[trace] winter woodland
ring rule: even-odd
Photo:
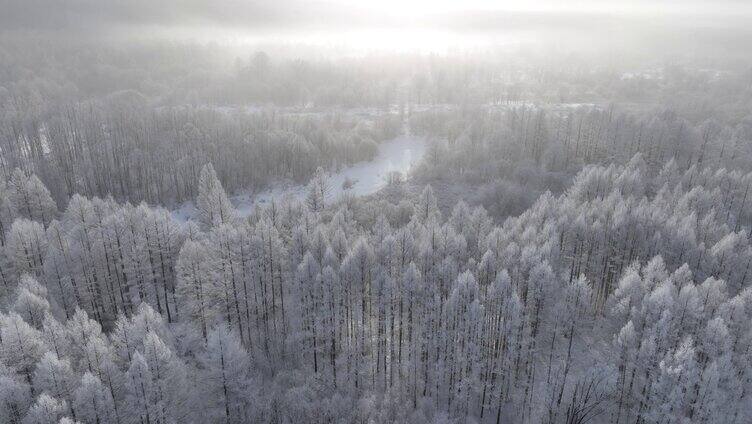
[[[0,44],[0,333],[0,422],[13,424],[328,423],[476,423],[743,424],[752,421],[752,79],[749,66],[722,72],[688,64],[651,67],[591,68],[562,57],[410,56],[302,60],[256,52],[226,64],[210,46],[171,44],[75,48],[49,40],[24,43],[9,37]],[[380,191],[360,197],[351,191],[359,182],[348,177],[334,188],[333,177],[342,168],[375,159],[382,144],[399,137],[419,138],[426,148],[409,172],[386,175]],[[255,195],[281,181],[299,188],[297,196],[274,196],[239,214],[235,194]],[[188,219],[174,212],[188,202],[195,211]]]

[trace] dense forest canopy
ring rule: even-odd
[[[748,9],[727,0],[715,8],[691,0],[683,5],[685,24],[704,22],[691,47],[672,38],[646,43],[646,38],[687,31],[680,22],[658,29],[666,16],[640,0],[632,5],[656,14],[649,26],[620,0],[624,17],[593,10],[580,19],[555,13],[557,1],[534,0],[542,10],[481,16],[444,4],[433,25],[414,18],[429,2],[407,6],[385,27],[396,30],[404,19],[423,30],[450,23],[458,38],[469,25],[481,32],[523,16],[528,25],[567,32],[559,43],[419,51],[240,42],[134,36],[137,31],[186,24],[183,30],[267,19],[272,34],[306,26],[307,8],[286,0],[278,6],[224,2],[227,12],[206,11],[196,2],[101,4],[80,0],[59,16],[46,16],[47,0],[8,6],[0,27],[0,422],[15,424],[326,423],[453,423],[682,424],[749,423],[752,417],[752,65],[740,48],[748,32],[738,25]],[[339,37],[359,39],[344,26],[369,26],[401,2],[386,1],[382,6],[362,4],[366,18],[343,5],[323,5],[316,17]],[[385,163],[372,188],[355,176],[378,158]],[[617,34],[631,33],[645,49],[599,37],[615,22]],[[568,47],[573,32],[593,41],[591,49]],[[396,139],[404,150],[387,150]]]

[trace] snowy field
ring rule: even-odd
[[[332,201],[339,199],[346,191],[355,196],[363,196],[375,193],[386,185],[386,177],[393,172],[398,172],[405,176],[409,173],[412,168],[423,156],[426,150],[426,142],[421,138],[409,135],[403,135],[394,139],[380,144],[378,154],[373,160],[356,163],[329,174],[330,189],[327,200]],[[242,217],[250,215],[256,206],[266,204],[274,199],[278,200],[288,196],[296,197],[302,199],[306,194],[306,185],[297,184],[286,182],[278,182],[268,189],[257,193],[241,193],[230,197],[238,215]],[[179,221],[184,222],[192,219],[196,211],[193,201],[187,201],[171,213]],[[344,182],[349,179],[353,184],[348,190],[343,187]]]

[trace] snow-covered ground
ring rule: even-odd
[[[377,156],[371,161],[360,162],[343,168],[329,175],[330,188],[327,201],[334,201],[341,197],[345,191],[357,196],[363,196],[375,193],[386,185],[386,177],[393,172],[399,172],[405,177],[411,169],[423,156],[426,150],[426,142],[417,136],[403,135],[394,139],[380,144]],[[276,199],[281,199],[287,196],[293,196],[301,199],[306,196],[306,185],[280,182],[265,190],[257,193],[240,193],[230,198],[239,216],[247,216],[252,213],[256,205],[262,205]],[[195,204],[189,201],[172,211],[173,217],[179,221],[184,222],[192,219],[196,212]],[[348,178],[353,184],[350,189],[345,190],[343,184]]]

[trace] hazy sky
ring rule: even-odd
[[[666,41],[743,47],[752,40],[752,0],[517,0],[328,0],[15,0],[0,0],[0,27],[6,32],[37,32],[88,38],[107,36],[126,37],[165,36],[198,40],[283,41],[361,45],[365,47],[437,47],[449,44],[489,44],[522,41],[554,35],[553,40],[563,34],[576,37],[578,41],[589,40],[603,42],[604,34],[624,43],[627,38],[637,43],[649,40],[657,43]]]

